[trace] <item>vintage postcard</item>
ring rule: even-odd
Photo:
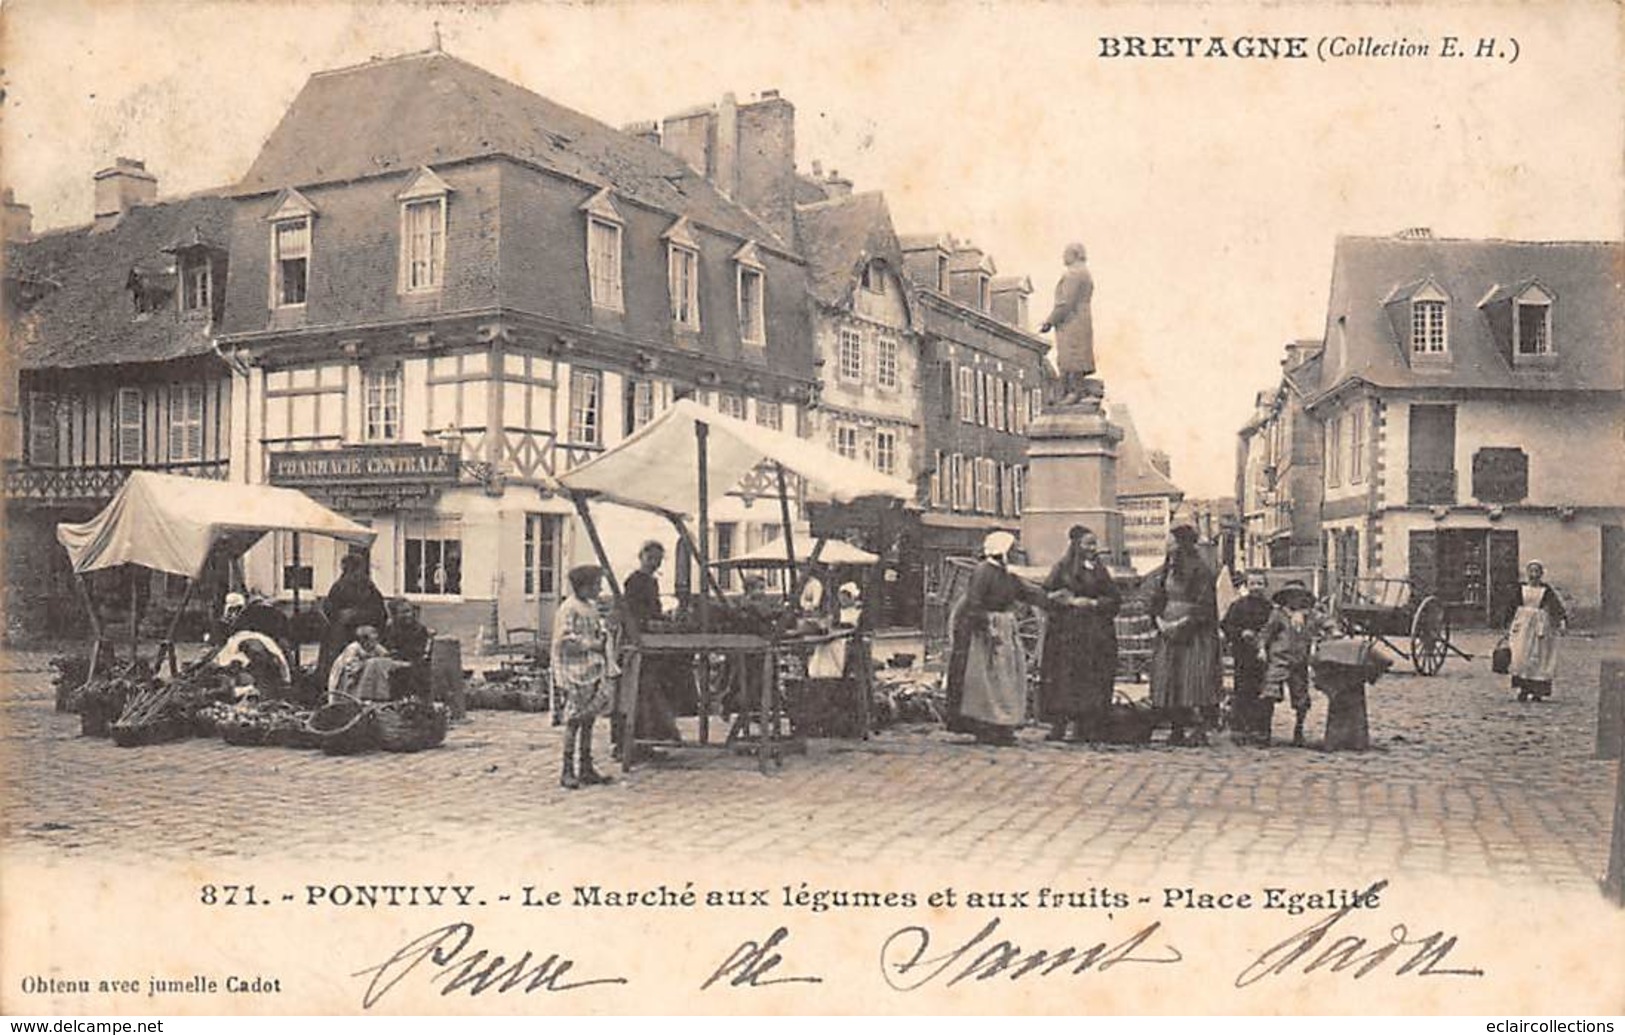
[[[3,47],[5,640],[0,659],[0,1009],[9,1014],[1464,1014],[1569,1018],[1625,1013],[1625,157],[1625,35],[1618,3],[758,2],[19,2],[0,10]]]

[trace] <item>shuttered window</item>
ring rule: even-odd
[[[130,387],[120,387],[117,396],[115,435],[115,450],[117,463],[123,465],[139,465],[145,460],[143,426],[144,404],[142,389]]]
[[[170,462],[196,462],[203,459],[203,428],[204,392],[202,385],[178,385],[171,388],[170,397],[168,453]]]

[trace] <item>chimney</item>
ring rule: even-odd
[[[828,197],[832,199],[846,197],[852,194],[854,185],[853,181],[840,175],[838,170],[831,169],[828,176],[821,181]]]
[[[1282,361],[1283,370],[1291,371],[1296,369],[1320,353],[1322,349],[1322,342],[1309,340],[1298,340],[1285,345],[1285,355]]]
[[[795,107],[775,90],[764,90],[757,101],[737,108],[737,189],[731,196],[769,226],[786,242],[794,241],[795,157]]]
[[[31,206],[15,202],[12,188],[5,188],[0,194],[0,202],[3,202],[3,241],[8,242],[23,242],[32,239],[32,217]]]
[[[717,189],[750,211],[786,241],[794,240],[795,156],[794,107],[774,90],[765,90],[756,101],[740,104],[731,92],[716,107],[695,109],[667,117],[661,124],[660,143],[709,180]]]
[[[118,157],[113,167],[94,173],[95,203],[93,230],[98,232],[111,229],[125,213],[136,206],[152,204],[157,198],[157,178],[147,171],[143,161]]]
[[[1429,227],[1411,227],[1399,231],[1395,236],[1400,239],[1405,240],[1432,240],[1434,235]]]
[[[661,120],[660,143],[665,149],[683,160],[700,175],[710,178],[713,172],[711,160],[713,129],[712,113],[709,109],[701,108],[678,113]]]
[[[630,122],[621,127],[621,132],[627,135],[658,146],[661,142],[660,130],[657,122],[652,120]]]

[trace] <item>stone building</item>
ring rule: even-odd
[[[1322,350],[1320,341],[1300,340],[1285,346],[1280,383],[1256,395],[1254,413],[1238,434],[1237,500],[1241,511],[1243,564],[1251,568],[1320,566],[1320,509],[1323,487],[1321,456],[1324,441],[1322,427],[1305,410],[1306,389],[1318,385]]]
[[[220,345],[238,370],[238,418],[248,479],[298,487],[379,531],[370,562],[381,590],[420,602],[427,625],[465,637],[547,626],[571,562],[591,556],[568,502],[539,492],[555,474],[618,443],[683,394],[767,426],[798,430],[817,391],[806,301],[806,268],[793,243],[794,109],[778,97],[688,112],[620,131],[437,50],[313,74],[232,192],[234,263]],[[322,593],[338,572],[335,546],[283,537],[251,556],[249,579],[285,598],[297,583]],[[678,557],[671,526],[648,515],[621,510],[600,524],[616,570],[630,570],[642,540],[657,537]],[[728,496],[712,507],[717,556],[748,548],[756,526],[777,523],[777,510]],[[662,574],[667,589],[689,572],[674,562]]]
[[[927,598],[941,603],[945,560],[952,556],[975,556],[987,533],[999,528],[1019,534],[1026,480],[1026,426],[1041,410],[1051,370],[1046,358],[1049,346],[1024,324],[1031,283],[1024,277],[999,278],[993,258],[974,244],[939,234],[901,236],[905,267],[918,297],[921,345],[923,437],[930,452],[921,458],[924,484],[921,549]]]
[[[1319,515],[1322,561],[1335,581],[1367,575],[1409,578],[1419,592],[1441,595],[1459,623],[1495,621],[1527,560],[1543,560],[1548,578],[1582,616],[1620,616],[1625,593],[1625,352],[1619,315],[1625,311],[1625,246],[1618,242],[1532,242],[1437,239],[1424,230],[1392,237],[1343,237],[1337,241],[1319,376],[1303,379],[1304,410],[1323,429],[1323,498]]]

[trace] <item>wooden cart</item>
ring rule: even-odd
[[[1431,677],[1439,672],[1448,656],[1453,654],[1469,661],[1473,657],[1451,644],[1451,626],[1446,603],[1435,595],[1418,593],[1410,579],[1366,576],[1342,579],[1334,598],[1335,614],[1342,628],[1351,635],[1382,643],[1396,654],[1410,661],[1418,673]]]

